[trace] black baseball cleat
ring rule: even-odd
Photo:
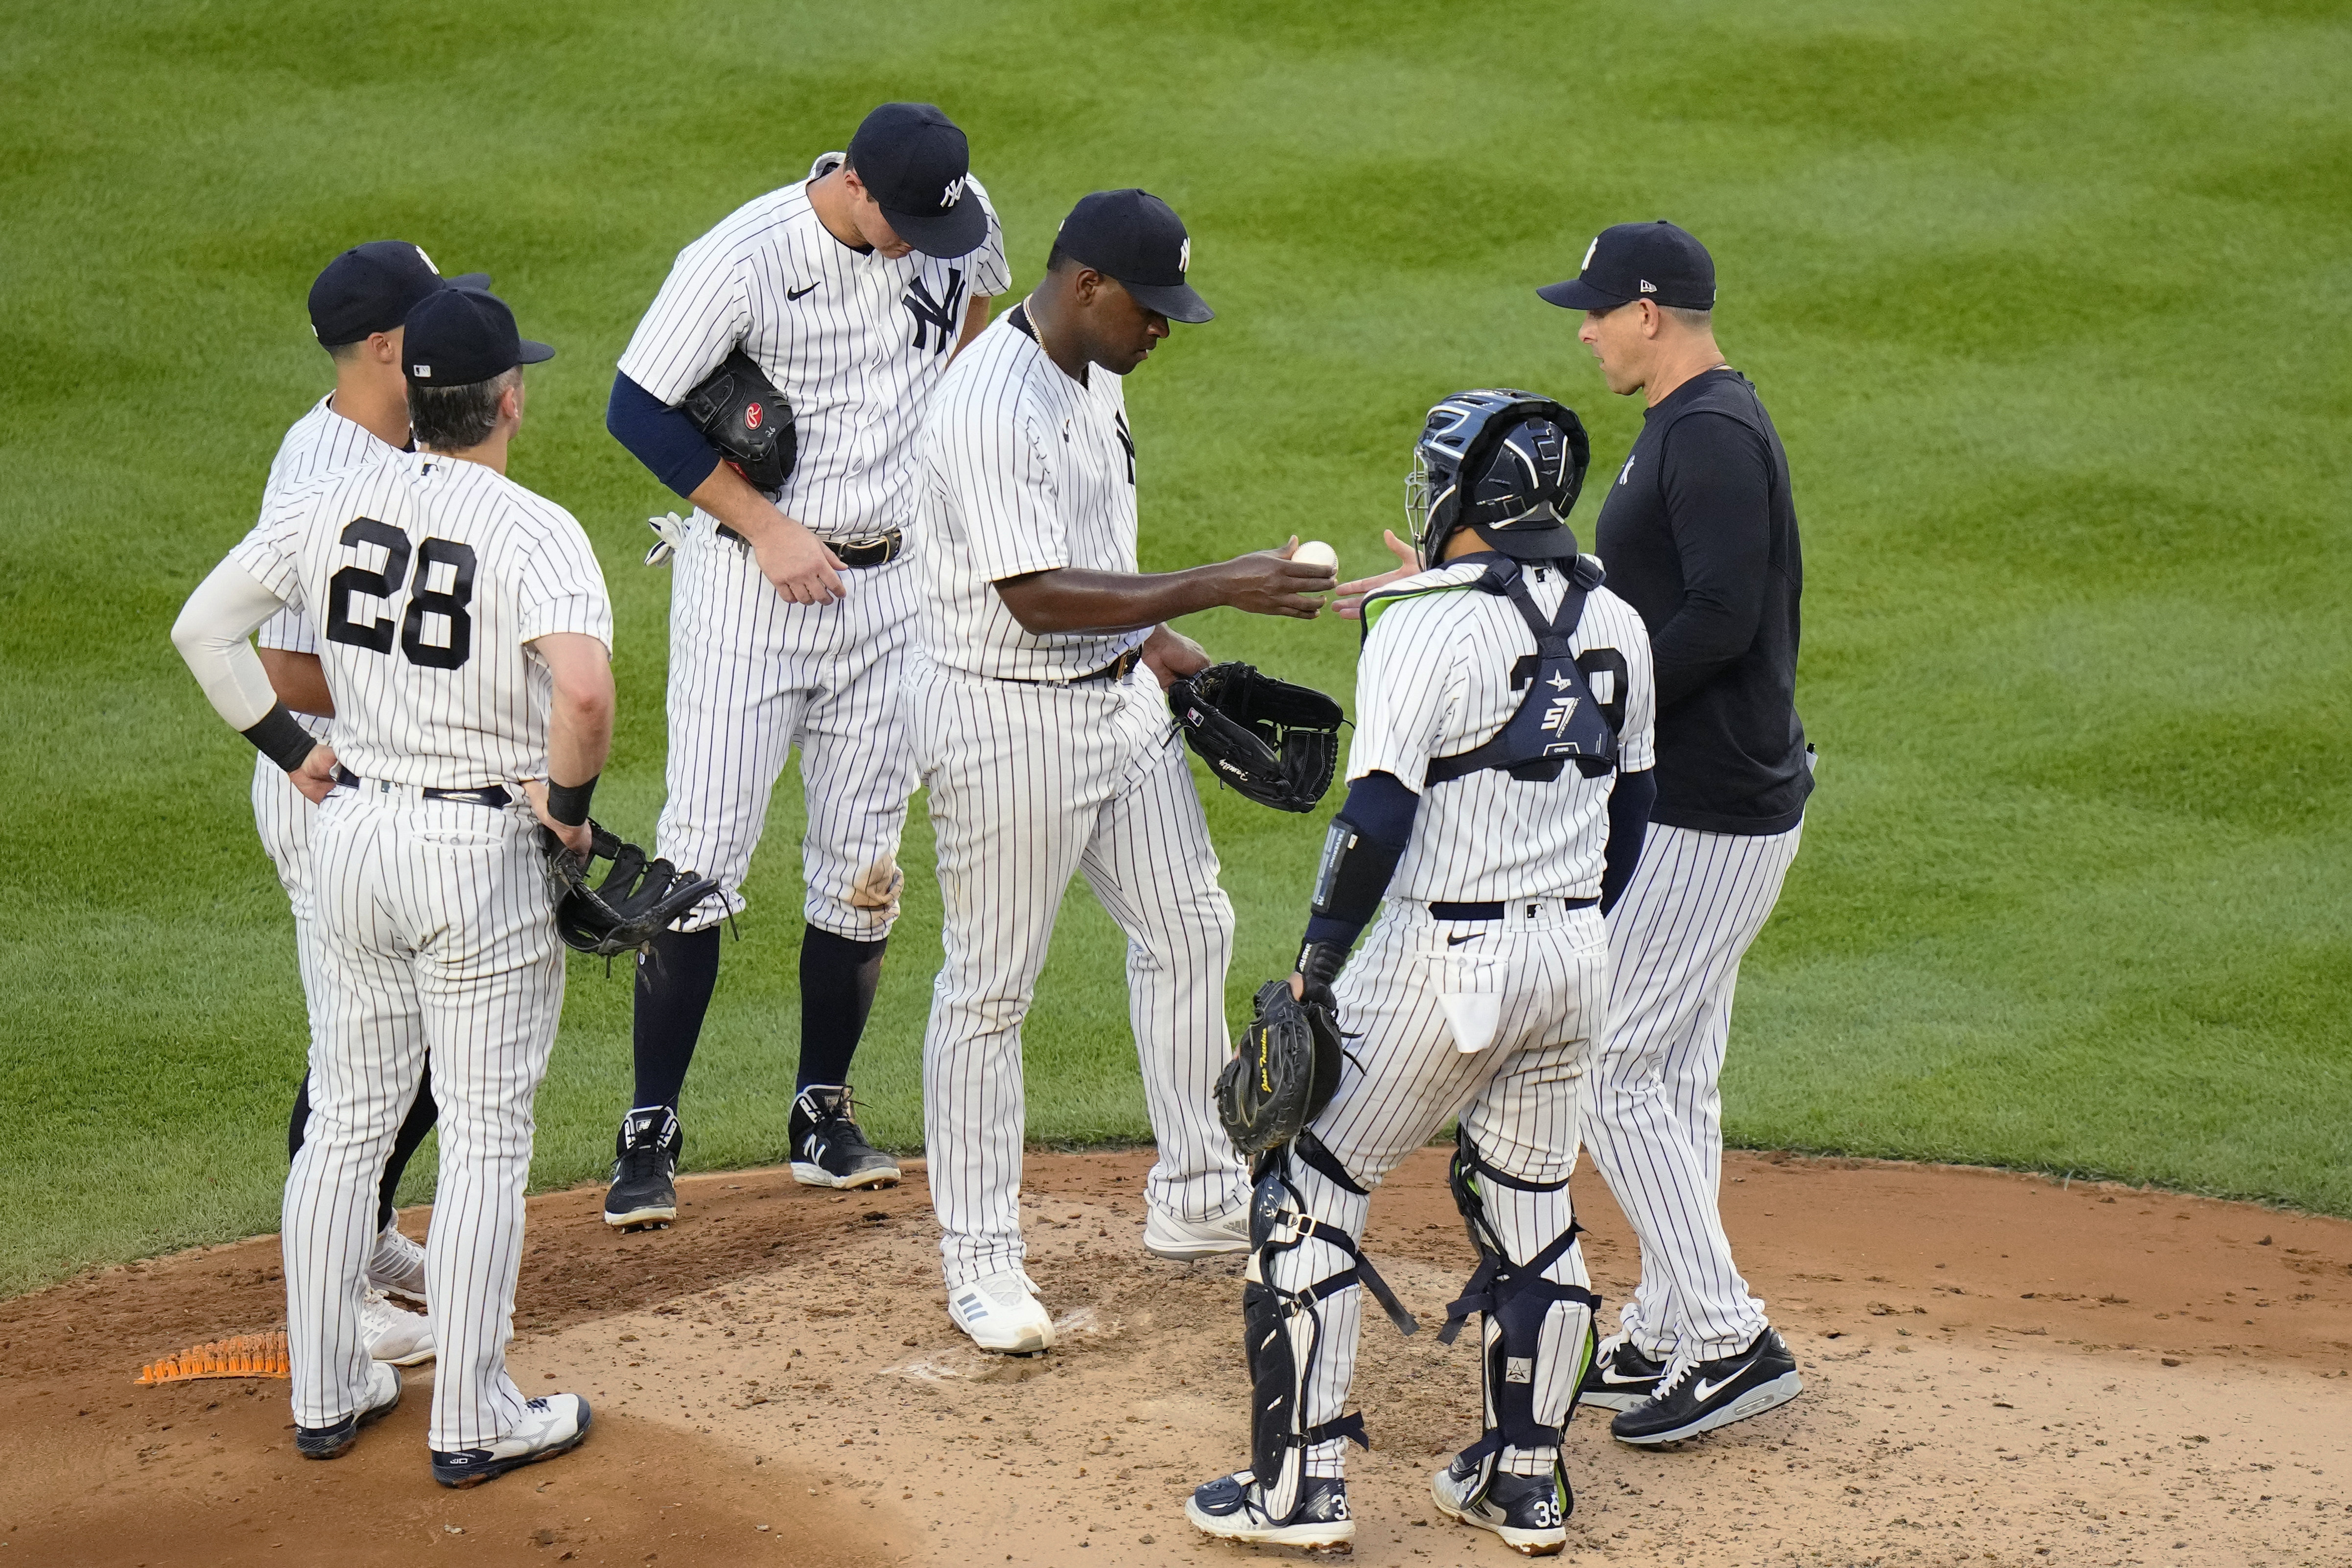
[[[902,1175],[892,1157],[870,1146],[852,1115],[853,1105],[848,1086],[811,1086],[799,1093],[793,1103],[789,1122],[793,1175],[800,1184],[837,1189],[897,1185]]]
[[[1303,1478],[1297,1500],[1286,1517],[1276,1519],[1266,1511],[1264,1490],[1246,1469],[1199,1486],[1185,1504],[1186,1517],[1201,1531],[1220,1539],[1252,1544],[1277,1544],[1308,1549],[1349,1547],[1356,1529],[1349,1511],[1344,1479]]]
[[[1480,1488],[1481,1462],[1459,1459],[1433,1475],[1432,1500],[1440,1511],[1454,1521],[1494,1531],[1506,1544],[1528,1556],[1561,1552],[1566,1543],[1565,1521],[1573,1511],[1574,1499],[1562,1468],[1556,1462],[1548,1475],[1530,1477],[1497,1471]]]
[[[1665,1364],[1652,1360],[1623,1336],[1614,1336],[1601,1343],[1577,1392],[1579,1404],[1618,1411],[1629,1411],[1653,1397],[1665,1371]]]
[[[296,1449],[304,1458],[332,1459],[346,1451],[356,1440],[360,1429],[390,1414],[399,1404],[402,1394],[402,1377],[397,1368],[388,1363],[369,1361],[369,1385],[362,1407],[335,1423],[317,1427],[296,1427]]]
[[[1776,1332],[1768,1326],[1745,1348],[1732,1355],[1693,1364],[1662,1384],[1654,1398],[1613,1417],[1612,1436],[1628,1445],[1654,1446],[1680,1441],[1764,1413],[1795,1399],[1802,1385],[1792,1356]]]
[[[616,1158],[604,1208],[604,1222],[618,1228],[667,1223],[677,1218],[677,1202],[674,1177],[683,1144],[682,1130],[674,1110],[667,1106],[634,1108],[625,1114],[616,1139]]]
[[[512,1433],[487,1447],[456,1450],[431,1450],[433,1477],[445,1487],[467,1490],[515,1469],[570,1451],[583,1442],[591,1426],[591,1411],[585,1399],[574,1394],[562,1393],[527,1400],[525,1419]]]

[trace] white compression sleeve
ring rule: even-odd
[[[215,710],[235,730],[247,731],[268,716],[278,701],[249,639],[251,632],[286,602],[233,561],[224,559],[191,595],[172,630],[172,639]]]

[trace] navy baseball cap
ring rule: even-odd
[[[1138,188],[1088,193],[1077,203],[1057,231],[1055,246],[1077,261],[1119,282],[1141,305],[1175,321],[1195,324],[1213,319],[1213,312],[1186,280],[1191,256],[1190,236],[1180,218],[1165,202]]]
[[[430,293],[416,304],[406,319],[403,359],[409,383],[435,387],[467,385],[492,379],[519,365],[541,362],[552,358],[555,350],[545,344],[520,338],[512,312],[504,302],[486,290],[454,286]]]
[[[355,246],[336,256],[313,282],[308,301],[311,325],[320,345],[331,348],[362,340],[376,332],[388,332],[401,326],[414,306],[426,295],[446,287],[488,287],[488,275],[477,273],[444,279],[422,248],[404,240],[382,240]]]
[[[964,256],[980,246],[987,233],[987,212],[969,188],[969,144],[963,132],[935,105],[896,101],[877,107],[862,122],[846,150],[850,165],[900,237],[925,255],[950,260]]]
[[[1602,231],[1587,249],[1578,277],[1537,289],[1541,299],[1574,310],[1610,310],[1641,298],[1651,298],[1661,305],[1696,310],[1712,310],[1717,293],[1714,266],[1707,251],[1692,235],[1663,218],[1651,223],[1621,224]]]

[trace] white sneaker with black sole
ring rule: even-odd
[[[1022,1270],[1011,1269],[949,1289],[948,1312],[953,1322],[982,1350],[1007,1354],[1037,1354],[1053,1347],[1056,1334],[1050,1316],[1035,1296],[1036,1286]]]
[[[1631,1410],[1653,1397],[1666,1371],[1665,1364],[1650,1358],[1621,1333],[1601,1341],[1579,1388],[1578,1404],[1622,1412]]]
[[[1803,1388],[1792,1356],[1776,1332],[1768,1326],[1747,1346],[1729,1356],[1687,1364],[1671,1372],[1652,1399],[1613,1417],[1611,1433],[1618,1441],[1637,1447],[1675,1443],[1758,1416],[1793,1400]]]
[[[1145,1249],[1160,1258],[1188,1262],[1214,1256],[1244,1253],[1250,1249],[1250,1205],[1245,1202],[1203,1221],[1186,1220],[1150,1204],[1143,1240]]]
[[[550,1458],[576,1448],[584,1438],[592,1423],[588,1402],[576,1394],[561,1393],[527,1400],[525,1419],[512,1432],[489,1446],[457,1450],[431,1450],[434,1478],[442,1485],[455,1489],[471,1488],[520,1467]]]
[[[296,1427],[296,1449],[305,1459],[331,1459],[342,1454],[355,1442],[360,1429],[390,1414],[401,1401],[403,1385],[401,1374],[387,1362],[370,1360],[368,1387],[359,1408],[338,1422],[317,1427]]]

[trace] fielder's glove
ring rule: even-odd
[[[1205,759],[1220,780],[1257,802],[1295,813],[1312,810],[1328,789],[1336,768],[1339,729],[1344,716],[1338,704],[1321,692],[1265,676],[1247,664],[1223,663],[1172,682],[1168,694],[1171,707],[1192,748]]]
[[[772,497],[782,486],[797,462],[797,437],[791,406],[752,360],[738,347],[677,405],[727,463],[756,489]]]
[[[1255,995],[1255,1016],[1244,1030],[1235,1053],[1220,1074],[1215,1093],[1218,1116],[1239,1150],[1252,1156],[1294,1139],[1328,1103],[1336,1091],[1345,1051],[1328,988],[1315,986],[1303,1001],[1292,996],[1287,978],[1267,981]]]
[[[655,936],[719,889],[716,879],[677,871],[665,858],[648,862],[641,847],[624,841],[591,820],[593,844],[588,860],[574,855],[544,826],[541,831],[557,927],[562,941],[574,949],[608,958],[645,947]],[[610,861],[611,868],[601,883],[591,885],[590,875],[596,860]]]

